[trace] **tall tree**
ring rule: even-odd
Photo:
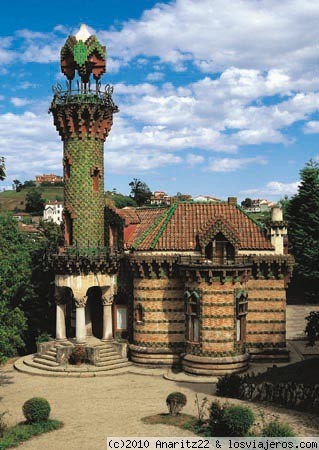
[[[298,189],[298,193],[291,199],[287,207],[287,218],[289,222],[289,240],[292,252],[295,257],[296,263],[294,273],[295,282],[304,294],[306,300],[311,301],[319,302],[319,165],[311,159],[300,172],[301,178],[301,182]]]
[[[137,206],[141,206],[145,204],[150,198],[152,194],[147,184],[138,179],[134,178],[132,182],[128,183],[131,189],[130,197],[134,199],[137,205]]]
[[[5,159],[4,157],[0,157],[0,181],[3,181],[4,180],[6,176],[5,169]]]
[[[33,212],[42,214],[42,213],[44,209],[44,205],[45,201],[42,197],[41,191],[35,188],[33,188],[26,194],[26,198],[25,200],[26,204],[25,208],[26,212]]]

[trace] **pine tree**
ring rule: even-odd
[[[287,210],[287,216],[289,223],[289,242],[291,247],[291,251],[295,257],[296,263],[294,270],[294,284],[301,289],[304,294],[307,301],[319,302],[319,165],[311,159],[300,172],[301,178],[301,182],[298,189],[298,193],[293,197],[289,203]]]

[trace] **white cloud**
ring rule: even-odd
[[[237,170],[242,169],[252,164],[261,164],[263,165],[268,163],[263,157],[257,156],[258,157],[246,158],[242,158],[240,159],[230,158],[210,159],[209,164],[205,171],[214,172],[233,172]]]
[[[192,167],[193,167],[204,162],[205,160],[203,156],[190,153],[190,154],[187,155],[186,160],[189,166]]]
[[[310,121],[306,123],[304,127],[304,132],[307,134],[314,134],[319,133],[319,121]]]
[[[266,184],[266,186],[262,188],[256,188],[239,191],[244,195],[252,195],[270,197],[282,197],[286,195],[290,196],[296,194],[299,186],[300,182],[285,183],[277,181],[271,181]]]
[[[164,153],[156,152],[156,154],[149,154],[142,152],[133,150],[132,152],[127,152],[123,154],[119,154],[118,152],[109,151],[105,163],[106,172],[119,173],[134,173],[142,171],[147,171],[162,167],[169,165],[175,165],[182,162],[182,158],[169,153]]]
[[[152,72],[147,75],[146,80],[151,81],[158,81],[162,80],[165,76],[166,75],[162,72]]]
[[[10,101],[14,106],[18,107],[22,107],[27,105],[31,103],[32,103],[32,101],[28,99],[24,98],[16,97],[12,97],[10,100]]]

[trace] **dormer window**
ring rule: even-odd
[[[218,264],[226,264],[233,263],[235,259],[235,249],[224,236],[222,233],[218,233],[215,237],[205,248],[205,258],[213,261]]]

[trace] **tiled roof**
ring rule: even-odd
[[[116,209],[116,213],[124,220],[126,226],[130,224],[136,224],[140,223],[140,220],[136,209],[132,207],[127,207],[120,209]]]
[[[273,250],[270,240],[266,237],[261,227],[260,227],[235,205],[231,205],[227,203],[179,203],[167,208],[144,208],[135,210],[137,216],[139,220],[138,223],[136,216],[132,217],[135,222],[135,228],[126,241],[126,248],[134,248],[138,250],[189,251],[196,249],[197,236],[199,236],[212,224],[219,221],[228,226],[228,230],[233,230],[238,238],[238,249],[261,250]],[[126,221],[126,225],[133,222]]]

